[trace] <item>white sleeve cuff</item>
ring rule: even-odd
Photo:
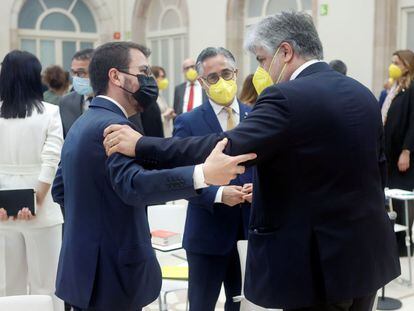
[[[202,164],[198,164],[200,165],[196,165],[194,170],[193,177],[194,185],[194,189],[196,190],[204,188],[207,188],[208,186],[205,182],[205,178],[204,176]]]
[[[223,203],[222,200],[222,196],[224,188],[222,185],[221,187],[219,187],[215,197],[215,199],[214,203]]]

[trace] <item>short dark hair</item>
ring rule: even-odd
[[[206,47],[208,48],[203,49],[198,56],[196,62],[196,70],[200,76],[201,75],[203,74],[203,67],[202,65],[205,60],[209,58],[214,57],[218,55],[223,55],[234,69],[236,69],[236,63],[235,59],[233,55],[229,50],[222,47]]]
[[[160,76],[161,72],[163,73],[166,78],[166,73],[164,68],[160,66],[151,66],[151,70],[153,74],[156,79]]]
[[[347,73],[347,67],[345,63],[343,61],[339,60],[332,60],[329,64],[330,67],[334,70],[344,75],[348,74]]]
[[[130,59],[130,50],[135,49],[140,51],[147,57],[149,57],[151,53],[149,49],[142,45],[132,42],[111,42],[104,44],[97,48],[94,53],[89,66],[89,74],[92,87],[96,96],[106,94],[109,80],[108,73],[111,68],[124,69],[129,67]]]
[[[38,59],[33,54],[23,51],[15,50],[8,53],[3,60],[0,73],[0,99],[2,102],[0,113],[0,117],[7,119],[12,118],[24,118],[31,115],[35,108],[41,114],[43,111],[43,105],[41,101],[43,100],[43,95],[41,79],[41,65]]]
[[[43,82],[51,88],[55,90],[59,90],[68,88],[69,82],[69,77],[67,72],[65,72],[63,68],[57,65],[47,67],[44,71],[43,76]]]
[[[88,48],[89,49],[85,49],[78,51],[73,55],[72,60],[76,59],[77,60],[91,60],[94,52],[94,49]]]

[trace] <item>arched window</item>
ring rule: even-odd
[[[98,40],[97,28],[95,19],[90,10],[83,0],[26,0],[19,13],[18,18],[18,34],[20,49],[28,51],[36,55],[40,60],[44,68],[49,65],[56,64],[63,66],[66,70],[70,70],[71,59],[74,53],[79,50],[87,48],[93,48]]]
[[[151,64],[161,66],[165,68],[170,85],[167,91],[164,95],[169,105],[172,105],[174,86],[183,81],[181,65],[183,60],[188,56],[188,41],[187,10],[185,0],[151,0],[148,15],[146,29],[146,39],[148,47],[152,49]]]
[[[246,0],[245,5],[245,30],[247,30],[251,25],[255,24],[267,16],[273,15],[282,11],[303,11],[308,13],[312,16],[312,0]],[[250,73],[254,73],[258,65],[254,55],[248,52],[245,52],[244,62],[244,66],[246,74]]]

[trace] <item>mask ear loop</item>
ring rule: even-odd
[[[270,72],[276,57],[280,49],[280,46],[275,53],[270,64],[268,71],[267,71],[269,74],[270,76]],[[273,83],[273,78],[272,81]]]

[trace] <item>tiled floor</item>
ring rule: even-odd
[[[400,311],[414,311],[414,286],[408,287],[397,280],[395,280],[386,286],[386,296],[399,299],[402,301],[403,305]],[[171,293],[168,296],[168,311],[185,310],[186,292],[182,290],[181,292]],[[161,253],[157,255],[161,265],[178,265],[183,264],[183,260],[170,255]],[[408,263],[407,258],[401,258],[402,277],[408,278]],[[224,310],[224,304],[225,298],[222,291],[217,305],[215,311]],[[143,310],[148,311],[159,310],[158,302],[154,302]],[[185,253],[181,251],[174,253],[181,257],[185,257]],[[413,261],[413,268],[414,266],[414,259]]]

